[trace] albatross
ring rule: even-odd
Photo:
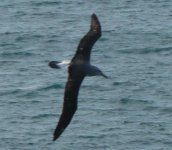
[[[61,62],[57,61],[52,61],[48,63],[51,68],[55,68],[59,69],[61,64],[67,64],[68,66],[68,79],[65,87],[64,98],[63,107],[61,115],[56,127],[54,134],[53,141],[55,141],[60,136],[71,121],[73,116],[77,109],[77,102],[79,89],[84,77],[89,76],[103,76],[104,78],[108,78],[99,68],[90,64],[90,56],[91,50],[96,41],[101,37],[101,27],[100,23],[96,14],[92,14],[91,17],[91,23],[90,28],[87,34],[81,39],[74,56],[71,60],[72,61],[65,61]]]

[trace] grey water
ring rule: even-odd
[[[171,150],[172,144],[172,0],[122,0],[118,1],[112,0],[107,1],[103,0],[92,0],[88,1],[76,0],[68,0],[64,1],[58,0],[1,0],[0,7],[0,150],[7,150],[96,150]],[[89,29],[90,23],[90,17],[92,13],[96,13],[102,25],[102,36],[98,42],[94,46],[91,59],[92,63],[102,69],[111,79],[104,79],[101,77],[87,77],[82,84],[78,99],[78,109],[71,123],[65,131],[57,141],[52,142],[52,135],[60,115],[63,102],[64,87],[67,79],[67,72],[65,69],[59,70],[53,70],[47,65],[50,60],[59,60],[71,59],[74,54],[80,40]]]

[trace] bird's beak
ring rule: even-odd
[[[110,78],[103,73],[101,73],[101,77],[102,76],[107,79]]]

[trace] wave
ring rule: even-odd
[[[172,108],[170,107],[165,107],[167,108],[163,108],[162,107],[161,112],[165,114],[165,113],[170,115],[172,112]]]
[[[38,114],[34,116],[32,116],[32,119],[37,119],[51,117],[53,117],[56,116],[50,113],[48,114]]]
[[[59,89],[64,88],[61,84],[55,83],[54,84],[43,86],[32,87],[28,88],[30,87],[24,88],[18,88],[10,90],[6,90],[2,91],[1,92],[2,97],[4,95],[14,95],[18,97],[25,97],[29,98],[36,97],[40,96],[40,92],[54,89]]]
[[[52,1],[48,1],[38,2],[34,2],[32,1],[31,5],[36,6],[49,6],[47,5],[51,6],[56,5],[58,5],[62,2]]]
[[[41,91],[55,89],[60,89],[64,87],[60,84],[56,83],[43,87],[42,87],[37,90]]]
[[[35,39],[34,40],[42,39],[43,37],[43,35],[39,34],[40,35],[36,34],[33,35],[26,33],[22,35],[20,35],[17,37],[16,37],[15,41],[17,42],[29,40]]]
[[[0,53],[0,56],[5,57],[9,57],[7,58],[12,57],[18,56],[23,57],[27,57],[25,56],[29,57],[35,55],[34,53],[26,51],[22,51],[18,52],[4,52]]]
[[[114,87],[115,86],[126,85],[130,85],[131,87],[132,83],[129,81],[117,81],[113,82]]]
[[[20,93],[22,91],[19,89],[13,89],[15,90],[2,91],[1,92],[2,97],[4,95],[12,95]]]
[[[134,54],[145,54],[156,53],[167,52],[171,52],[172,51],[172,47],[167,47],[153,48],[146,47],[146,48],[131,49],[118,50],[119,53]]]
[[[151,104],[154,102],[147,100],[137,99],[125,98],[121,98],[120,101],[120,103],[127,104]]]
[[[11,36],[12,35],[20,34],[22,32],[20,31],[4,31],[6,32],[2,32],[1,31],[0,36],[9,35]]]

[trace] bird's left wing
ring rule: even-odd
[[[72,70],[71,73],[69,73],[68,81],[67,81],[65,89],[64,100],[62,113],[60,117],[59,121],[56,128],[54,132],[54,136],[53,140],[56,140],[62,133],[68,125],[70,122],[74,114],[77,109],[77,99],[80,86],[84,78],[84,75],[77,73],[79,74],[74,74],[73,75]],[[71,69],[69,67],[69,70],[71,70]]]

